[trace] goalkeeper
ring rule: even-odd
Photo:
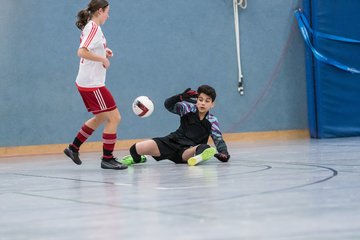
[[[121,163],[128,166],[133,164],[145,162],[146,158],[145,155],[151,155],[154,159],[158,161],[166,159],[170,160],[177,164],[186,163],[192,166],[204,161],[208,160],[214,156],[219,160],[226,163],[230,158],[225,141],[223,140],[218,121],[216,117],[209,113],[209,110],[214,107],[214,103],[216,96],[216,91],[210,85],[201,85],[196,92],[188,88],[182,93],[166,99],[164,104],[166,109],[172,113],[180,115],[180,125],[177,130],[164,137],[159,137],[139,142],[131,146],[129,155],[122,158]],[[207,143],[210,135],[215,143],[216,148],[210,147]]]

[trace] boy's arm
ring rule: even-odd
[[[220,130],[218,121],[213,115],[211,119],[209,119],[212,125],[211,130],[211,136],[215,145],[217,149],[218,153],[214,155],[217,159],[223,162],[227,162],[230,158],[230,156],[227,149],[227,146],[222,136],[222,134]]]
[[[192,112],[196,111],[196,107],[193,103],[189,103],[192,99],[197,93],[189,88],[182,93],[171,97],[165,100],[164,105],[167,110],[171,112],[179,115],[182,116],[190,112]]]

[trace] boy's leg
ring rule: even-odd
[[[145,140],[147,141],[140,142],[135,144],[131,146],[130,151],[130,155],[124,157],[120,162],[124,164],[129,166],[130,165],[138,163],[142,163],[146,161],[146,157],[143,155],[150,155],[155,157],[160,156],[160,152],[158,146],[154,140]]]
[[[194,166],[200,163],[201,162],[208,160],[212,158],[216,152],[216,149],[206,144],[200,144],[195,148],[195,156],[189,158],[187,161],[189,166]],[[192,147],[190,150],[189,148],[189,152],[192,151],[193,153],[194,149]],[[183,155],[184,157],[185,155],[185,151]]]

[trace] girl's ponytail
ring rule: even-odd
[[[87,9],[84,9],[78,12],[77,17],[76,26],[81,30],[82,30],[91,18],[94,13],[101,8],[104,10],[109,4],[107,0],[91,0],[88,5]]]
[[[79,11],[77,15],[77,18],[76,25],[80,30],[84,30],[83,29],[87,23],[89,21],[90,17],[91,14],[89,10],[85,9],[84,9],[80,11]]]

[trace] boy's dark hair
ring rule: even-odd
[[[77,17],[76,25],[80,30],[84,30],[83,29],[89,20],[95,12],[101,8],[104,10],[109,4],[107,0],[91,0],[89,3],[87,8],[82,10],[78,12]]]
[[[202,92],[203,93],[209,96],[212,100],[214,102],[216,98],[216,92],[214,88],[208,85],[201,85],[200,87],[199,85],[197,92],[199,96]]]

